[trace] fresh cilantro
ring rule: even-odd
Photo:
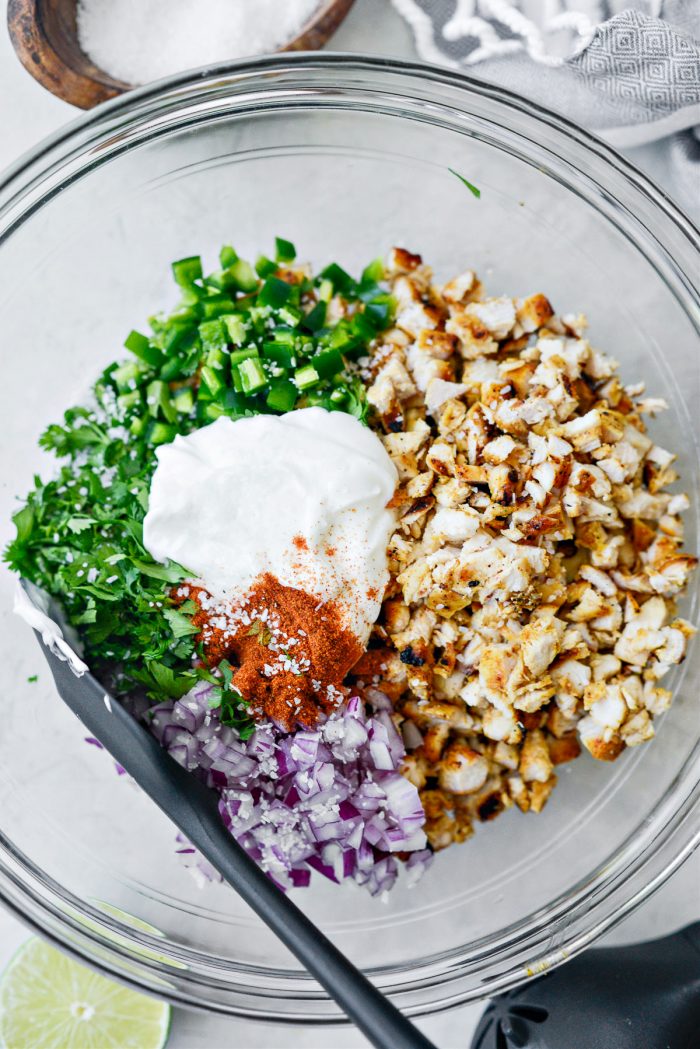
[[[248,740],[256,728],[251,720],[248,710],[248,702],[235,690],[223,691],[219,712],[219,717],[221,722],[237,731],[242,740]]]
[[[233,668],[230,663],[224,660],[218,665],[224,682],[224,689],[232,689]]]
[[[171,562],[166,566],[154,563],[150,563],[137,559],[133,559],[132,564],[141,573],[153,579],[160,580],[173,584],[185,580],[191,573],[178,564]]]
[[[210,679],[214,686],[208,702],[209,707],[218,710],[221,723],[235,729],[243,741],[249,739],[255,729],[255,725],[248,713],[248,702],[232,685],[234,669],[225,659],[218,666],[220,678],[212,676]]]
[[[166,608],[163,613],[170,625],[175,638],[185,637],[199,632],[199,627],[194,624],[189,616],[185,614],[181,610],[170,608]]]
[[[250,629],[246,632],[247,636],[257,637],[258,643],[264,647],[268,646],[272,638],[272,633],[261,620],[255,620]]]
[[[473,184],[458,172],[451,168],[448,168],[448,171],[457,177],[469,190],[478,200],[481,196],[481,190]]]
[[[146,661],[146,667],[136,673],[137,678],[150,687],[156,694],[161,693],[172,698],[179,698],[187,692],[196,684],[198,674],[193,670],[178,675],[169,665],[155,661]]]

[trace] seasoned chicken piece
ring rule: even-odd
[[[437,374],[428,380],[425,390],[425,402],[428,413],[433,416],[437,416],[441,407],[447,402],[460,397],[468,391],[465,384],[452,382],[442,378]]]
[[[534,730],[527,733],[522,747],[519,768],[520,774],[526,784],[535,781],[545,784],[549,779],[553,770],[553,764],[550,757],[549,750],[544,733],[539,730]]]
[[[426,442],[429,435],[429,428],[424,423],[409,432],[390,433],[383,437],[384,445],[398,471],[400,480],[415,477],[419,472],[417,454]]]
[[[422,264],[422,259],[420,255],[412,253],[403,248],[395,247],[390,250],[387,258],[386,267],[389,275],[404,274],[414,271]]]
[[[395,324],[400,328],[416,339],[424,329],[433,329],[437,327],[439,319],[439,315],[435,308],[420,301],[416,301],[404,306],[397,314]]]
[[[519,651],[523,662],[533,677],[538,677],[546,671],[559,651],[565,628],[565,623],[548,613],[537,618],[533,617],[523,629],[518,638]]]
[[[664,600],[658,596],[645,601],[638,612],[631,611],[620,637],[614,648],[614,655],[624,662],[639,666],[644,666],[653,650],[663,647],[665,638],[661,629],[665,624],[668,613]]]
[[[516,329],[529,334],[535,332],[540,328],[547,324],[554,315],[553,308],[545,296],[541,294],[535,294],[524,299],[516,301],[516,316],[517,322]]]
[[[469,293],[473,291],[478,284],[476,275],[472,270],[467,270],[444,285],[442,289],[442,293],[445,300],[449,303],[457,303],[461,304],[467,300]]]
[[[406,755],[400,768],[401,773],[420,791],[425,787],[429,769],[429,763],[424,753],[414,753]]]
[[[417,341],[408,347],[406,351],[406,359],[416,385],[424,395],[435,380],[441,380],[452,385],[455,375],[455,366],[451,361],[438,358],[425,350],[421,349]]]
[[[624,740],[618,735],[603,728],[591,715],[581,719],[577,727],[580,741],[595,759],[605,761],[613,761],[618,757],[625,747]]]
[[[458,350],[462,357],[469,361],[485,356],[496,354],[499,348],[498,342],[488,327],[473,314],[461,308],[455,308],[450,311],[450,315],[445,327],[447,332],[456,336],[458,340]]]
[[[442,790],[454,794],[468,794],[479,790],[484,784],[488,776],[489,768],[488,761],[480,754],[471,749],[468,745],[455,741],[443,755],[438,767],[438,782]]]
[[[474,317],[499,341],[506,339],[512,332],[516,320],[515,307],[512,300],[504,297],[487,299],[469,304],[465,311],[467,315]]]
[[[624,742],[628,747],[637,746],[653,738],[654,734],[654,729],[653,724],[648,712],[646,710],[642,710],[626,721],[622,727],[620,734]]]
[[[428,762],[434,764],[440,761],[445,747],[450,737],[450,725],[446,722],[440,721],[430,725],[425,731],[423,735],[423,745],[422,750]]]

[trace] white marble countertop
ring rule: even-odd
[[[176,1010],[169,1049],[309,1049],[356,1049],[367,1044],[361,1035],[350,1029],[270,1026]],[[37,141],[77,115],[77,111],[46,92],[19,66],[5,32],[0,32],[0,169],[8,164]],[[660,936],[700,917],[700,852],[696,853],[652,899],[604,939],[604,943],[629,942]],[[396,56],[415,57],[410,31],[386,0],[357,0],[349,16],[332,43],[337,50],[370,51]],[[420,1026],[441,1049],[467,1047],[483,1005],[470,1006],[421,1021]],[[14,918],[0,909],[0,970],[28,935],[27,930]],[[663,170],[651,149],[631,153],[636,161],[663,182]]]

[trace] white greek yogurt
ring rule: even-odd
[[[384,590],[388,582],[387,544],[395,525],[395,514],[386,508],[398,481],[397,471],[379,439],[352,416],[315,407],[297,410],[281,416],[261,415],[235,421],[225,418],[157,449],[158,464],[151,483],[149,509],[144,522],[144,546],[157,561],[174,560],[190,571],[196,582],[221,601],[235,602],[263,571],[275,575],[282,584],[314,594],[322,603],[333,599],[345,614],[346,624],[364,645],[379,613]]]

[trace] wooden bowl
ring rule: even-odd
[[[77,35],[76,16],[77,0],[8,0],[8,28],[15,51],[24,66],[40,84],[65,101],[86,110],[129,90],[134,86],[115,79],[97,67],[80,48]],[[297,37],[278,50],[318,50],[324,45],[346,16],[355,0],[324,0]]]

